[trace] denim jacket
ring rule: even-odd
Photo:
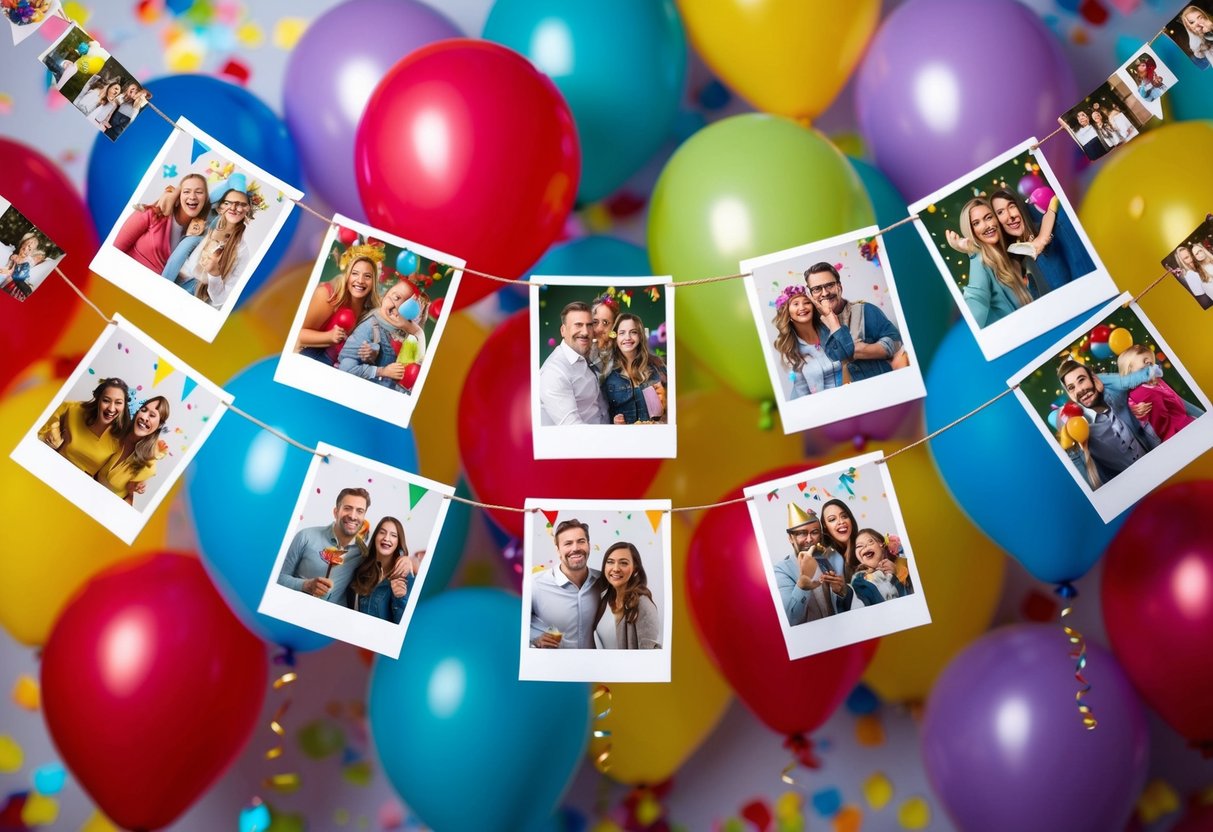
[[[817,328],[823,348],[831,359],[845,363],[851,382],[876,376],[892,370],[891,358],[900,349],[902,344],[899,331],[877,306],[866,303],[848,301],[839,317],[842,326],[832,333],[823,325],[818,324]],[[883,359],[854,359],[854,353],[856,340],[869,344],[880,344],[886,349],[887,357]]]
[[[355,595],[352,585],[347,591],[347,604],[350,608],[383,620],[387,620],[397,624],[401,621],[409,596],[412,591],[414,579],[410,574],[406,579],[406,594],[398,599],[392,592],[390,580],[385,579],[373,588],[369,595],[364,597]]]
[[[609,420],[613,420],[616,415],[623,414],[626,424],[632,424],[638,421],[647,421],[651,419],[642,390],[659,382],[665,384],[664,376],[658,370],[653,369],[646,383],[635,388],[619,368],[610,368],[602,381],[603,394],[607,404]]]

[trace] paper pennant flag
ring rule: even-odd
[[[154,375],[152,383],[152,387],[156,387],[160,383],[166,378],[173,373],[175,368],[161,356],[157,358],[155,366]]]
[[[419,485],[413,483],[409,483],[409,499],[410,509],[415,508],[418,503],[427,493],[427,489]]]
[[[646,510],[646,515],[648,518],[654,532],[658,531],[664,512],[661,510]]]
[[[198,158],[206,153],[210,152],[210,148],[196,139],[193,140],[191,155],[191,162],[197,161]]]
[[[183,390],[181,396],[182,402],[186,399],[192,391],[197,385],[197,382],[190,377],[186,376],[183,387]]]
[[[541,512],[547,520],[549,525],[555,525],[556,519],[559,513],[558,511],[547,511],[545,510]]]

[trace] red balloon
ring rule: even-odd
[[[1090,335],[1090,341],[1094,343],[1107,342],[1110,336],[1111,329],[1108,325],[1100,324],[1093,328]]]
[[[1213,748],[1213,711],[1203,705],[1213,698],[1213,665],[1207,658],[1213,654],[1213,542],[1203,521],[1213,501],[1213,481],[1197,481],[1168,486],[1147,496],[1133,510],[1105,553],[1101,587],[1103,617],[1111,648],[1142,697],[1182,736],[1207,748]]]
[[[421,365],[417,363],[410,363],[405,365],[404,369],[404,373],[400,383],[405,389],[411,390],[416,382],[421,370]]]
[[[340,327],[348,332],[352,331],[356,323],[356,319],[353,310],[347,307],[343,307],[334,314],[332,324],[333,327]]]
[[[1068,402],[1060,408],[1060,415],[1069,418],[1078,417],[1083,415],[1083,410],[1081,406],[1073,402]]]
[[[160,553],[116,566],[96,576],[61,614],[44,648],[41,666],[41,690],[44,714],[50,733],[66,764],[103,812],[122,828],[157,830],[172,823],[216,780],[243,748],[258,720],[267,685],[265,647],[228,609],[195,557]]]
[[[349,246],[353,244],[358,238],[357,232],[352,229],[345,227],[339,227],[337,233],[337,238],[342,245]]]
[[[436,320],[440,317],[444,305],[445,297],[439,297],[429,305],[428,313],[430,317]]]
[[[633,499],[642,497],[659,470],[660,460],[603,459],[594,461],[534,460],[530,402],[529,316],[525,309],[511,316],[490,334],[466,375],[459,405],[458,430],[461,455],[471,489],[484,502],[522,508],[527,497],[571,497],[589,499]],[[488,509],[490,516],[513,537],[523,538],[523,514],[516,512]]]
[[[0,138],[0,157],[5,161],[0,167],[0,194],[67,254],[58,267],[79,287],[87,293],[90,277],[89,265],[98,248],[98,242],[87,206],[69,180],[54,163],[30,147],[5,138]],[[61,278],[52,272],[24,302],[8,296],[0,297],[4,326],[0,327],[0,353],[5,359],[0,365],[0,388],[47,351],[70,322],[80,299]]]
[[[572,114],[554,84],[522,56],[498,44],[470,39],[451,39],[415,50],[394,66],[375,89],[367,105],[356,136],[355,165],[361,199],[371,224],[467,260],[467,266],[502,277],[517,278],[556,240],[573,205],[579,181],[580,153]],[[460,308],[499,289],[502,284],[465,274],[456,303]]]
[[[794,661],[790,660],[749,513],[743,502],[709,509],[695,529],[688,549],[686,577],[691,609],[705,647],[738,696],[768,727],[790,737],[811,732],[825,722],[855,686],[875,653],[879,639],[873,639]],[[758,476],[747,485],[795,474],[814,466],[807,461]],[[743,496],[740,488],[723,499]]]

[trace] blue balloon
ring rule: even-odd
[[[419,261],[417,254],[404,248],[397,257],[395,267],[400,274],[405,276],[413,274],[417,269]]]
[[[434,552],[426,554],[426,559],[430,561],[419,601],[426,601],[446,589],[454,575],[466,547],[471,519],[471,506],[461,502],[452,500],[449,506],[439,539]],[[461,478],[456,485],[455,495],[469,499],[474,498],[465,479]]]
[[[1089,344],[1089,349],[1092,355],[1097,359],[1104,360],[1112,358],[1114,354],[1108,342],[1099,342],[1091,341]]]
[[[931,441],[929,447],[936,464],[954,499],[981,530],[1040,580],[1052,583],[1075,580],[1085,574],[1101,556],[1123,522],[1123,516],[1105,525],[1065,467],[1071,463],[1059,461],[1016,397],[1010,394]],[[956,324],[942,342],[927,373],[925,411],[928,432],[939,429],[1007,389],[1006,381],[1080,324],[1084,315],[992,362],[986,362],[964,321]]]
[[[606,235],[591,235],[554,245],[543,256],[531,270],[532,274],[573,276],[580,275],[640,276],[648,276],[653,273],[647,252],[643,247]]]
[[[222,419],[186,473],[187,493],[203,565],[230,607],[252,631],[265,640],[300,652],[326,646],[331,639],[256,612],[287,530],[312,457],[238,415],[229,413]],[[273,381],[277,357],[260,360],[234,377],[224,388],[235,397],[235,405],[300,443],[314,447],[319,440],[412,472],[419,468],[412,433]]]
[[[449,591],[416,607],[399,660],[376,657],[369,684],[368,721],[384,772],[408,806],[431,828],[446,830],[508,830],[550,827],[550,817],[573,775],[585,749],[589,728],[589,686],[581,684],[518,681],[521,610],[519,597],[494,589],[469,588]]]
[[[285,124],[261,101],[242,87],[203,75],[177,75],[152,80],[145,85],[152,94],[152,103],[172,119],[181,115],[223,144],[269,173],[297,187],[302,181],[299,159]],[[141,180],[173,129],[150,109],[129,125],[117,142],[98,134],[89,157],[85,197],[99,236],[103,240],[135,194]],[[270,276],[288,248],[300,214],[293,210],[241,294],[237,307],[245,303]]]
[[[613,0],[609,3],[571,3],[566,0],[495,0],[485,24],[483,37],[521,53],[552,79],[570,107],[578,133],[582,166],[577,202],[584,204],[607,197],[635,172],[671,137],[682,97],[687,61],[686,39],[673,0]]]
[[[907,224],[882,235],[885,251],[892,265],[900,299],[917,359],[923,368],[928,367],[939,345],[957,314],[955,302],[916,229]],[[908,214],[906,201],[883,173],[876,166],[849,157],[850,163],[860,177],[875,210],[877,225],[884,227],[906,218]]]

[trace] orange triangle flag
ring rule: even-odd
[[[661,510],[646,510],[646,515],[650,522],[654,532],[658,531],[664,512]]]

